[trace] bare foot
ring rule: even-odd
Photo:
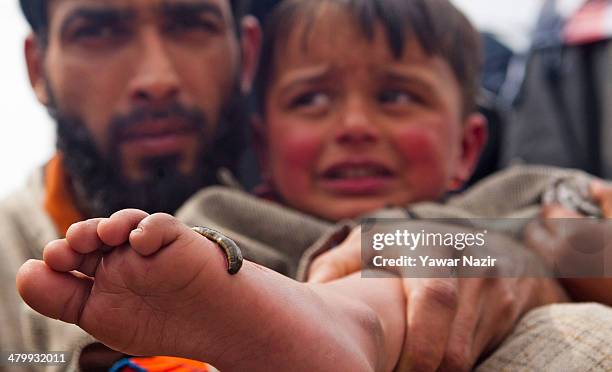
[[[44,262],[32,260],[23,265],[17,276],[18,290],[25,301],[43,315],[76,324],[111,348],[132,355],[171,355],[206,361],[223,370],[338,370],[390,370],[397,358],[394,345],[403,341],[387,320],[381,321],[379,311],[398,313],[401,322],[403,310],[399,304],[396,310],[385,302],[400,304],[404,301],[391,301],[402,288],[390,283],[387,297],[382,295],[378,281],[355,279],[360,282],[358,292],[340,282],[327,287],[301,284],[247,261],[237,276],[227,274],[227,261],[220,248],[168,215],[161,214],[151,215],[135,210],[124,210],[106,219],[90,220],[75,224],[69,230],[66,239],[50,242],[44,250]]]

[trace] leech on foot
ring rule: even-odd
[[[211,241],[219,245],[225,254],[228,262],[228,274],[234,275],[239,272],[243,262],[243,257],[240,249],[235,242],[219,232],[205,227],[196,226],[191,229]]]

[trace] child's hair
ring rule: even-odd
[[[389,48],[398,59],[403,56],[405,45],[409,37],[415,37],[427,55],[440,57],[449,64],[460,86],[462,95],[462,114],[467,115],[476,109],[476,100],[479,89],[479,75],[482,63],[481,54],[480,36],[464,15],[447,0],[285,0],[278,5],[270,15],[265,26],[261,59],[256,86],[259,97],[258,108],[261,114],[265,115],[265,103],[268,86],[272,81],[278,52],[284,48],[292,32],[298,27],[304,27],[304,40],[315,22],[321,5],[334,5],[350,12],[367,38],[373,39],[376,25],[380,22],[386,33]]]

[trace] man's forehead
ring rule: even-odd
[[[227,18],[231,17],[231,9],[229,0],[52,0],[49,4],[49,14],[51,18],[56,14],[55,10],[59,14],[66,14],[83,9],[84,10],[108,10],[129,13],[135,16],[142,16],[163,14],[166,10],[181,7],[204,9],[219,13],[219,15]]]

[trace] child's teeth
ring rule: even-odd
[[[354,168],[350,169],[345,169],[340,172],[340,176],[343,178],[363,178],[376,175],[375,174],[375,173],[372,169],[360,168]]]

